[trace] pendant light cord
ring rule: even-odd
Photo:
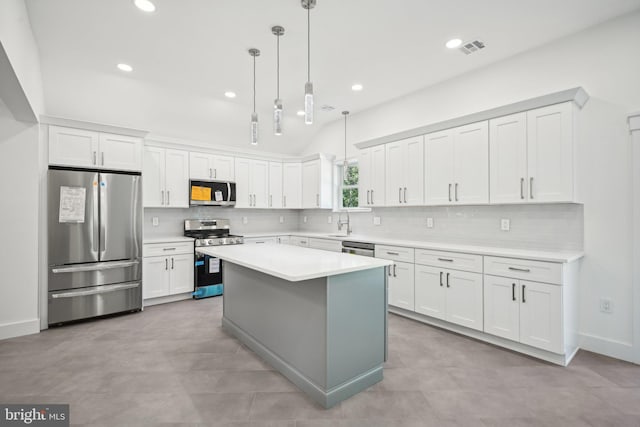
[[[344,117],[344,139],[345,143],[344,148],[344,160],[346,163],[347,159],[346,153],[347,151],[347,114],[345,114]]]
[[[280,53],[279,44],[280,34],[278,34],[277,37],[277,99],[280,99],[279,92],[279,72],[280,68],[279,63],[279,51]]]
[[[254,54],[253,59],[253,113],[257,112],[256,111],[256,58]]]
[[[311,10],[310,3],[309,4],[307,8],[308,16],[308,77],[307,81],[311,81],[310,76],[310,8]]]

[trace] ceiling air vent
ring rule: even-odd
[[[335,108],[335,107],[328,105],[323,105],[320,107],[321,111],[326,112],[330,112],[334,110]]]
[[[476,40],[468,42],[464,43],[463,43],[459,49],[464,53],[468,55],[484,48],[485,48],[485,44],[482,41]]]

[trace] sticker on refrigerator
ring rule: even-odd
[[[215,191],[214,195],[215,197],[215,201],[223,201],[223,195],[222,191]]]
[[[86,190],[84,187],[74,187],[60,186],[59,223],[85,223],[85,212]]]
[[[218,258],[209,258],[209,273],[219,273],[220,271],[220,259]]]

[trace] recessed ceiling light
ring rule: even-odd
[[[121,63],[117,64],[118,69],[125,72],[130,72],[134,69],[129,65],[124,63]]]
[[[231,91],[228,91],[224,93],[225,97],[230,98],[234,98],[236,97],[236,93]]]
[[[446,43],[446,47],[450,49],[454,49],[458,47],[462,44],[462,40],[460,39],[455,38],[450,40]]]
[[[147,12],[154,12],[156,8],[154,4],[149,0],[134,0],[134,4],[141,10]]]
[[[305,115],[305,111],[303,110],[299,110],[298,112],[297,110],[297,115],[299,116],[303,116]]]
[[[362,91],[363,89],[363,85],[361,84],[353,84],[351,88],[354,91]]]

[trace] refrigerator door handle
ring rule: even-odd
[[[99,174],[96,174],[94,178],[92,183],[93,187],[93,198],[92,233],[92,246],[91,251],[97,255],[99,249],[99,240],[100,242],[99,233],[99,190],[98,192],[99,184]]]
[[[108,219],[108,206],[106,190],[106,179],[104,181],[101,173],[99,177],[100,195],[100,223],[99,227],[100,241],[100,259],[102,259],[106,250],[107,243],[106,240],[106,230]]]
[[[97,286],[92,289],[88,290],[83,290],[67,292],[53,293],[51,294],[51,298],[55,299],[62,298],[71,298],[81,296],[86,296],[100,294],[139,287],[141,282],[132,282],[130,283],[126,283],[113,285]]]
[[[139,260],[133,260],[131,261],[125,261],[105,262],[86,264],[78,266],[77,265],[58,267],[51,269],[52,273],[71,273],[78,272],[95,271],[128,267],[140,264]]]

